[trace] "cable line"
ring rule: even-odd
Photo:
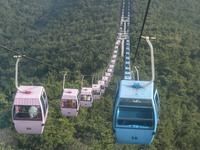
[[[62,69],[54,66],[41,61],[35,59],[22,54],[8,48],[2,45],[0,45],[0,47],[8,51],[16,54],[21,56],[22,57],[23,57],[32,61],[34,61],[41,64],[48,66],[57,70],[62,70]]]
[[[57,67],[56,67],[47,63],[37,60],[33,58],[27,56],[15,51],[8,48],[2,45],[0,45],[0,48],[2,48],[10,52],[14,53],[18,55],[20,55],[20,56],[32,61],[45,65],[57,70],[60,71],[67,72],[62,70],[64,69]],[[68,74],[75,74],[76,76],[76,73],[73,73],[68,71]],[[92,75],[83,75],[86,76],[94,76]]]
[[[146,19],[148,12],[148,11],[150,4],[151,0],[149,0],[147,6],[144,18],[142,27],[141,32],[139,38],[139,39],[136,50],[135,55],[133,61],[133,65],[135,62],[135,61],[138,51],[140,43],[141,38],[143,31]]]

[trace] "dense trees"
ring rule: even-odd
[[[160,148],[157,149],[198,149],[198,144],[195,143],[200,134],[195,130],[199,128],[199,107],[199,70],[199,53],[197,52],[200,46],[196,42],[200,35],[198,29],[196,22],[193,24],[194,20],[199,16],[194,14],[194,12],[199,12],[198,8],[199,4],[196,0],[187,4],[187,8],[185,3],[180,3],[180,1],[162,1],[156,2],[156,1],[151,4],[150,12],[148,19],[146,29],[144,34],[153,35],[157,36],[157,40],[152,42],[155,48],[155,60],[157,75],[157,82],[161,99],[161,110],[160,123],[158,127],[157,135],[159,142],[156,139],[154,143]],[[143,66],[149,64],[149,59],[144,59],[148,53],[145,46],[145,49],[141,48],[139,54],[137,63]],[[142,73],[141,77],[146,77],[149,68],[144,67],[145,72],[140,71]],[[131,29],[137,31],[136,27],[132,26]],[[193,57],[195,52],[195,58]]]
[[[23,59],[19,62],[19,83],[26,85],[43,85],[46,89],[48,94],[50,109],[44,133],[41,135],[21,135],[17,134],[13,127],[11,120],[11,108],[14,94],[16,90],[14,84],[14,75],[15,59],[12,58],[12,54],[1,49],[0,62],[0,145],[1,149],[119,149],[198,149],[200,146],[200,114],[199,110],[200,102],[200,96],[199,92],[200,82],[200,62],[199,41],[200,37],[199,22],[199,13],[200,2],[197,0],[192,0],[185,2],[177,0],[158,0],[152,1],[144,31],[144,35],[156,36],[158,40],[152,41],[155,52],[156,82],[160,96],[161,106],[160,122],[158,126],[158,131],[154,140],[150,146],[129,145],[125,144],[118,144],[115,139],[112,129],[112,116],[114,87],[117,80],[120,80],[122,74],[123,60],[118,58],[115,74],[109,87],[103,96],[100,101],[95,101],[92,108],[81,108],[78,117],[63,117],[60,112],[59,105],[60,97],[62,92],[62,70],[68,70],[67,83],[67,87],[80,89],[81,81],[81,74],[97,74],[102,72],[106,67],[110,59],[119,27],[121,0],[114,1],[108,0],[88,0],[88,4],[83,0],[70,1],[62,0],[37,0],[29,2],[24,0],[18,1],[17,0],[7,1],[4,0],[0,2],[0,15],[1,19],[0,24],[0,44],[8,47],[26,55],[53,65],[62,69],[57,70]],[[133,58],[143,18],[146,5],[146,1],[131,1],[131,24],[130,28],[131,54]],[[149,49],[145,41],[141,41],[141,45],[134,65],[140,66],[140,78],[143,80],[149,80],[151,76],[150,65],[150,54]],[[91,84],[90,79],[84,83]]]

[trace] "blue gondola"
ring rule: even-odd
[[[125,61],[125,67],[130,67],[130,61]]]
[[[120,85],[115,101],[113,124],[113,127],[115,131],[115,135],[119,143],[138,144],[140,144],[149,145],[152,141],[155,135],[159,114],[159,96],[157,91],[154,87],[153,83],[147,86],[148,87],[138,88],[134,87],[134,85],[145,84],[149,82],[150,81],[121,80]]]
[[[126,48],[126,52],[130,52],[130,49],[128,48]]]
[[[128,76],[124,76],[124,80],[132,80],[132,78],[129,74]]]
[[[126,43],[126,52],[130,52],[130,45],[127,45]]]
[[[130,57],[125,57],[125,62],[130,62]]]
[[[130,67],[130,62],[131,61],[125,61],[125,67]],[[130,69],[131,69],[132,68],[130,68]]]
[[[129,71],[125,71],[124,74],[124,76],[131,76],[131,72]]]
[[[154,85],[154,67],[153,48],[149,40],[149,37],[145,37],[150,47],[151,51],[152,76],[152,81],[143,81],[129,80],[127,77],[129,76],[124,76],[124,80],[121,80],[120,85],[115,98],[114,109],[113,124],[113,128],[115,132],[115,137],[119,143],[136,144],[148,145],[152,142],[155,135],[159,118],[159,112],[160,108],[159,101],[159,96],[157,91]]]
[[[130,66],[125,66],[124,70],[126,71],[130,71]]]
[[[124,70],[126,71],[130,71],[131,70],[130,63],[130,57],[126,57],[125,59],[125,63]],[[128,58],[129,58],[129,59],[128,60]]]
[[[130,53],[128,52],[126,52],[125,55],[125,57],[130,57]]]
[[[126,55],[130,56],[130,52],[126,52]]]
[[[130,57],[125,57],[125,61],[130,61]]]

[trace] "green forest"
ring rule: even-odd
[[[117,143],[112,127],[113,121],[113,98],[115,85],[117,81],[122,79],[123,73],[123,60],[118,53],[117,63],[111,83],[99,100],[95,100],[91,108],[80,108],[79,113],[77,117],[66,117],[61,115],[60,108],[60,101],[62,94],[63,71],[68,71],[66,82],[67,88],[81,88],[81,79],[82,75],[97,75],[102,73],[106,68],[111,58],[119,28],[121,14],[122,0],[36,0],[32,1],[22,0],[0,0],[0,44],[22,54],[46,63],[61,69],[56,69],[22,58],[19,64],[19,85],[40,85],[44,86],[47,92],[49,107],[49,112],[43,135],[25,135],[17,133],[12,123],[12,105],[16,91],[15,84],[15,66],[16,60],[13,53],[9,52],[4,49],[0,48],[0,149],[5,150],[29,149],[60,150],[172,150],[196,150],[200,149],[200,44],[200,0],[152,0],[150,6],[149,11],[144,29],[143,35],[148,36],[155,36],[157,39],[153,41],[155,62],[156,77],[155,81],[160,97],[161,109],[159,121],[155,137],[151,145],[145,146],[141,145],[121,144]],[[139,66],[140,80],[151,80],[150,54],[149,48],[145,40],[141,40],[139,52],[133,65],[133,60],[148,0],[130,0],[130,28],[131,58],[132,66]],[[88,85],[92,84],[89,77],[84,84]]]

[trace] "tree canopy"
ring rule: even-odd
[[[62,85],[63,71],[67,70],[69,73],[67,77],[67,87],[80,89],[81,81],[81,75],[85,74],[90,75],[101,73],[104,71],[110,60],[119,28],[122,0],[87,0],[73,0],[69,1],[63,0],[36,0],[32,1],[22,0],[2,0],[0,3],[0,44],[23,54],[52,65],[61,68],[61,70],[55,70],[49,67],[23,58],[19,64],[19,85],[43,85],[47,91],[49,106],[49,113],[43,134],[41,135],[18,135],[12,124],[12,118],[11,114],[12,104],[16,90],[14,85],[15,65],[15,60],[12,53],[0,49],[0,149],[7,149],[87,149],[91,150],[95,149],[135,149],[142,150],[150,149],[154,150],[167,149],[174,149],[178,150],[187,149],[199,149],[200,145],[200,67],[200,46],[199,42],[200,36],[200,0],[194,0],[183,1],[177,0],[155,0],[151,2],[149,13],[146,22],[143,35],[156,36],[156,40],[152,42],[154,49],[156,76],[156,84],[160,97],[161,109],[160,120],[156,135],[151,145],[147,146],[124,144],[117,143],[112,129],[113,111],[113,100],[114,88],[117,80],[120,80],[123,73],[123,58],[118,57],[114,75],[110,85],[100,100],[94,102],[92,108],[81,108],[77,117],[66,117],[62,116],[59,107],[62,90]],[[147,3],[147,1],[131,1],[130,26],[131,60],[133,62],[135,52]],[[141,41],[140,47],[136,58],[135,65],[139,66],[140,76],[141,80],[150,80],[151,75],[149,47],[145,41]],[[90,85],[90,78],[83,83]]]

